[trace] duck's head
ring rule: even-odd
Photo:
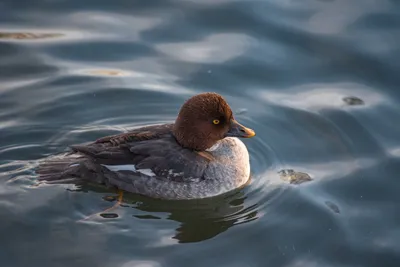
[[[173,133],[179,144],[184,147],[200,151],[206,150],[211,147],[220,140],[226,137],[236,137],[249,138],[255,136],[255,132],[251,129],[247,128],[239,123],[235,120],[230,107],[220,94],[212,93],[201,93],[190,98],[184,103],[180,110],[173,129]]]

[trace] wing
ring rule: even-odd
[[[170,125],[164,125],[160,126],[152,126],[139,129],[135,131],[103,138],[91,144],[74,146],[71,147],[74,151],[82,153],[93,159],[97,164],[108,165],[134,165],[134,170],[151,170],[158,179],[165,179],[177,182],[195,182],[204,179],[203,175],[211,159],[211,155],[206,152],[198,152],[181,147],[176,141],[172,134]]]
[[[139,128],[126,133],[108,136],[99,139],[94,143],[105,143],[105,144],[109,143],[115,145],[123,144],[128,142],[139,141],[154,139],[160,138],[162,136],[171,132],[172,130],[173,124],[164,124],[162,125],[155,125],[144,127]]]
[[[155,140],[138,142],[129,146],[129,151],[135,155],[139,155],[143,157],[136,165],[138,169],[151,169],[158,177],[165,177],[170,180],[183,182],[190,181],[198,181],[204,179],[204,173],[207,168],[211,158],[201,153],[188,149],[184,148],[177,144],[173,136],[168,137]]]

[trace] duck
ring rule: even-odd
[[[250,166],[249,153],[245,145],[240,139],[255,137],[255,131],[239,123],[235,118],[229,105],[221,95],[213,92],[207,92],[195,95],[186,100],[181,107],[174,123],[170,123],[144,126],[122,133],[103,137],[91,142],[70,146],[67,152],[46,158],[40,163],[37,169],[38,178],[40,182],[51,184],[80,183],[97,183],[116,189],[120,192],[128,192],[158,199],[176,200],[199,199],[214,197],[245,186],[250,178]]]

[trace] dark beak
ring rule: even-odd
[[[251,129],[249,128],[247,128],[236,121],[237,120],[232,119],[230,123],[230,128],[226,135],[226,137],[235,137],[250,138],[255,136],[255,132]]]

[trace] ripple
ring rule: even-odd
[[[220,63],[231,59],[241,55],[252,46],[250,45],[256,41],[250,37],[243,34],[213,34],[200,41],[196,42],[165,43],[156,45],[157,49],[171,57],[185,62],[208,63]]]
[[[390,103],[390,99],[370,88],[369,87],[353,83],[339,83],[337,84],[319,84],[305,85],[289,89],[284,92],[280,91],[260,91],[258,94],[261,98],[269,102],[290,107],[316,111],[331,107],[344,107],[343,99],[348,98],[350,93],[353,97],[362,98],[362,101],[367,103],[369,107]]]
[[[400,148],[399,146],[397,147],[393,147],[389,149],[388,153],[393,156],[399,158],[400,158]]]
[[[121,265],[121,267],[160,267],[163,266],[159,263],[154,261],[144,261],[136,260],[133,260],[126,262]]]
[[[162,18],[154,16],[126,15],[119,13],[104,11],[78,11],[80,12],[75,12],[63,18],[63,22],[65,23],[55,22],[59,24],[68,24],[78,29],[84,29],[90,32],[102,33],[103,37],[114,38],[118,37],[120,39],[135,41],[140,40],[141,38],[140,34],[145,31],[156,27],[162,23]]]
[[[383,10],[388,6],[388,1],[384,0],[378,3],[372,0],[359,1],[349,2],[345,0],[338,0],[325,3],[321,3],[316,10],[316,11],[311,17],[308,22],[307,29],[314,33],[327,34],[337,34],[345,31],[347,27],[359,18],[371,13],[371,11],[377,12],[379,10]],[[362,2],[362,5],[357,4]]]

